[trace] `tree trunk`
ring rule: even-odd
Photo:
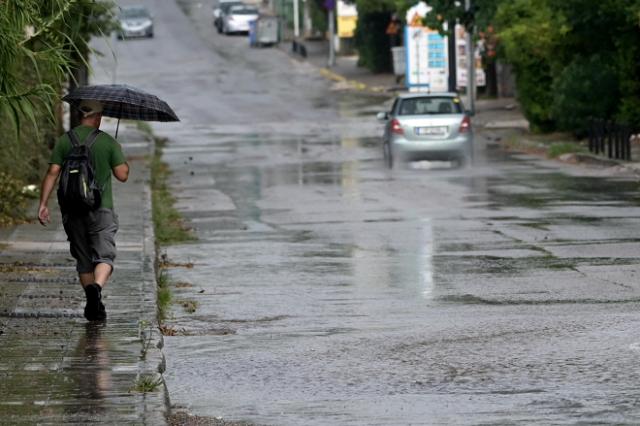
[[[488,63],[486,67],[486,95],[496,98],[498,97],[498,83],[496,61],[491,61],[493,62]]]
[[[88,55],[85,53],[81,53],[85,57],[84,62],[77,52],[72,55],[75,64],[69,77],[69,93],[79,87],[88,85],[88,69],[85,62],[88,61]],[[74,108],[71,108],[70,113],[70,128],[72,129],[76,127],[80,124],[80,119],[77,112]]]

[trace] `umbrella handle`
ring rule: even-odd
[[[118,120],[115,137],[114,139],[118,139],[117,138],[119,127],[123,104],[121,102],[120,105],[118,116]]]

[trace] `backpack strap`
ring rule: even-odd
[[[67,135],[73,147],[79,146],[80,144],[77,134],[74,130],[71,130],[67,132]]]
[[[103,133],[101,130],[97,129],[90,134],[84,142],[84,145],[90,148],[98,136],[102,133]]]

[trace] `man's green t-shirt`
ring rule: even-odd
[[[113,137],[103,131],[96,139],[91,147],[93,157],[94,167],[96,171],[96,178],[99,184],[104,187],[104,190],[100,207],[113,209],[114,207],[111,182],[112,168],[125,164],[126,160],[120,147]],[[58,140],[54,148],[49,164],[56,164],[62,167],[64,162],[72,148],[71,142],[65,132]],[[82,144],[95,128],[88,125],[82,125],[73,129],[77,134],[79,140]]]

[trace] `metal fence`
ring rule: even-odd
[[[618,122],[595,118],[589,118],[589,151],[596,154],[603,154],[610,158],[627,160],[631,160],[630,138],[631,134],[630,127],[627,123]]]

